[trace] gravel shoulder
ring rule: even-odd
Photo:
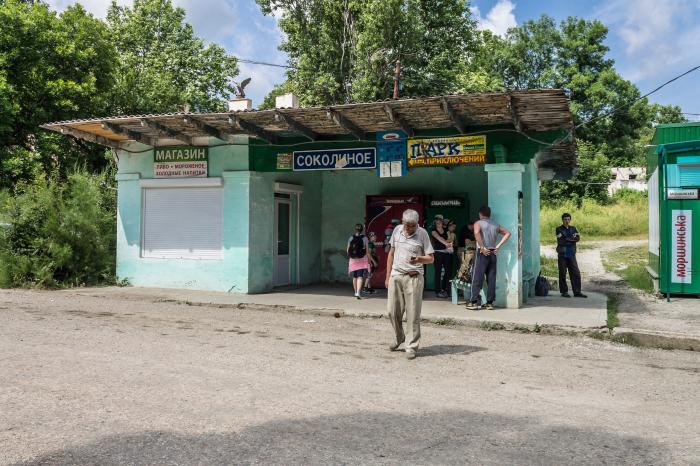
[[[352,319],[258,310],[193,307],[174,303],[89,297],[71,291],[51,292],[1,290],[0,301],[0,464],[359,464],[447,464],[560,464],[564,463],[693,464],[700,462],[700,395],[697,390],[700,362],[699,353],[634,348],[585,338],[481,331],[462,327],[423,326],[422,350],[414,362],[385,348],[393,332],[385,319]]]

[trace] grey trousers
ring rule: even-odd
[[[413,277],[406,275],[391,276],[389,283],[387,308],[390,320],[396,336],[396,341],[400,343],[405,342],[406,351],[414,351],[418,349],[420,337],[420,317],[424,284],[424,277],[421,273]],[[404,332],[402,320],[405,312],[406,316],[406,333]],[[410,338],[406,342],[406,335],[407,333]]]

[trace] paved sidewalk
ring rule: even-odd
[[[350,285],[316,285],[254,295],[174,289],[127,287],[87,288],[83,290],[72,289],[71,292],[97,296],[123,297],[127,299],[144,299],[183,302],[194,305],[236,306],[241,305],[275,307],[290,310],[313,312],[334,313],[351,316],[381,316],[386,314],[386,294],[384,290],[360,300],[353,298]],[[431,292],[426,292],[426,298],[423,305],[422,318],[428,321],[443,321],[449,319],[464,324],[478,326],[484,322],[499,323],[507,327],[520,326],[531,328],[535,326],[547,326],[585,328],[600,328],[606,326],[607,312],[607,297],[599,293],[589,293],[587,299],[575,298],[563,298],[558,295],[531,298],[522,309],[498,309],[491,311],[466,311],[463,301],[458,305],[453,305],[451,301],[433,298]]]

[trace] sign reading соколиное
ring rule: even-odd
[[[371,169],[376,168],[376,153],[375,148],[360,148],[356,149],[341,149],[323,150],[295,151],[293,155],[293,171],[324,170]]]

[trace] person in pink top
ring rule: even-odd
[[[367,276],[370,267],[369,256],[368,238],[363,234],[364,226],[359,223],[355,225],[355,233],[348,239],[347,250],[349,261],[348,272],[353,278],[353,285],[354,295],[357,299],[361,299],[361,292],[364,280]]]

